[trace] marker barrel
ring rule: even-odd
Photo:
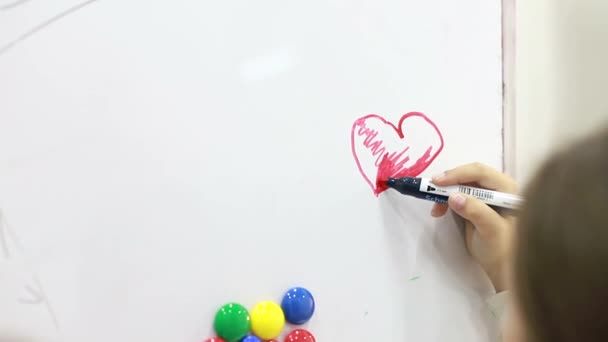
[[[523,199],[516,195],[473,187],[462,185],[458,185],[442,187],[432,183],[430,179],[422,178],[405,177],[403,178],[389,178],[387,185],[403,194],[440,203],[446,203],[448,198],[451,194],[460,193],[473,197],[485,203],[490,206],[511,209],[518,209],[523,203]]]
[[[500,192],[462,185],[458,185],[443,187],[436,186],[428,179],[422,178],[420,190],[427,193],[446,196],[457,193],[461,193],[475,198],[491,206],[493,206],[510,209],[518,209],[523,204],[523,200],[517,195]]]

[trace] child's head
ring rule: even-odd
[[[515,322],[524,322],[521,326],[527,342],[548,341],[554,342],[567,341],[602,341],[608,338],[608,128],[554,155],[542,166],[525,193],[526,205],[518,220],[515,243],[515,259],[513,272],[515,307]]]

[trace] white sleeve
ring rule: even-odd
[[[508,291],[504,291],[491,296],[486,302],[491,315],[496,324],[499,334],[496,341],[502,341],[502,330],[504,326],[504,322],[506,318],[508,310],[510,293]]]

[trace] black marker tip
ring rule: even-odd
[[[388,178],[385,183],[389,188],[394,188],[396,185],[398,181],[398,179],[394,178]]]
[[[393,177],[386,180],[386,187],[391,188],[401,193],[416,196],[423,196],[419,193],[420,183],[420,178],[407,177],[395,178]]]

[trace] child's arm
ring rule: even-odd
[[[470,253],[480,264],[491,280],[497,292],[505,291],[508,287],[506,276],[508,268],[507,266],[511,259],[511,242],[514,231],[514,218],[509,216],[502,216],[496,211],[477,199],[463,194],[450,196],[448,203],[449,207],[466,220],[466,245]],[[514,193],[518,190],[516,182],[507,176],[489,167],[479,163],[474,163],[455,168],[433,178],[435,185],[444,186],[463,184],[468,184],[502,192]],[[444,205],[435,205],[432,212],[432,216],[442,216],[447,212],[448,206]]]

